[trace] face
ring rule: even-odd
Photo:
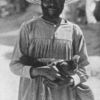
[[[65,0],[41,0],[41,5],[43,13],[43,17],[44,16],[51,18],[54,18],[59,17],[59,16],[61,13],[63,9]]]

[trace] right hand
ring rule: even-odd
[[[56,80],[57,79],[61,79],[61,75],[55,70],[52,68],[48,66],[41,66],[43,67],[38,67],[35,69],[37,76],[42,76],[52,81]]]

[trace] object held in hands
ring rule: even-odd
[[[72,75],[77,71],[78,67],[79,58],[81,58],[77,55],[75,55],[72,59],[68,61],[64,60],[60,62],[57,63],[56,66],[59,71],[59,73],[63,76],[68,76]]]
[[[36,64],[40,65],[38,64],[43,65],[48,65],[46,66],[41,66],[36,69],[38,69],[38,73],[42,76],[46,77],[47,79],[45,82],[45,84],[48,84],[48,86],[57,86],[55,85],[61,86],[68,85],[66,86],[73,85],[74,81],[73,78],[70,77],[71,74],[74,74],[78,67],[79,58],[81,58],[77,55],[75,55],[72,59],[68,61],[64,60],[60,59],[62,60],[48,59],[46,58],[38,59],[38,63]]]
[[[58,62],[54,63],[56,67],[58,70],[58,71],[63,79],[63,80],[56,79],[54,82],[59,85],[65,86],[63,85],[69,86],[73,86],[74,85],[74,81],[72,77],[70,76],[76,73],[75,72],[78,70],[78,65],[80,56],[76,55],[72,58],[72,59],[68,61],[64,60],[59,60]]]

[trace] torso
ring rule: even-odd
[[[35,30],[32,30],[30,33],[31,41],[30,39],[29,55],[36,58],[49,58],[64,59],[70,59],[72,55],[72,36],[73,34],[72,30],[72,26],[70,24],[66,23],[64,23],[64,19],[59,26],[55,26],[54,24],[47,22],[41,18],[37,22],[35,26]]]

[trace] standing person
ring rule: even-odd
[[[97,21],[93,13],[93,12],[95,8],[95,0],[86,0],[86,8],[85,9],[86,11],[87,23],[96,23]]]
[[[43,15],[35,20],[33,19],[29,21],[24,23],[21,27],[20,32],[19,39],[15,47],[10,65],[10,68],[12,72],[20,77],[19,96],[18,100],[84,100],[91,100],[86,98],[88,91],[87,89],[81,90],[87,94],[81,99],[77,97],[79,96],[75,94],[77,89],[75,89],[78,85],[86,81],[88,77],[85,68],[89,63],[88,61],[88,57],[87,53],[85,40],[82,32],[80,28],[76,25],[58,16],[61,14],[61,13],[63,9],[65,0],[41,0],[41,6],[43,13]],[[52,59],[58,60],[59,62],[59,59],[65,60],[69,60],[75,55],[79,55],[80,57],[78,65],[78,68],[76,72],[68,78],[66,76],[66,79],[62,78],[62,77],[56,69],[53,64],[51,64],[53,60]],[[65,84],[58,85],[59,81],[63,83]],[[41,63],[44,59],[45,63]],[[50,68],[50,64],[52,65]],[[58,82],[57,80],[58,78],[59,80]]]
[[[98,23],[99,20],[100,22],[100,13],[98,13],[100,10],[100,0],[95,0],[96,5],[95,6],[94,12],[93,13]]]

